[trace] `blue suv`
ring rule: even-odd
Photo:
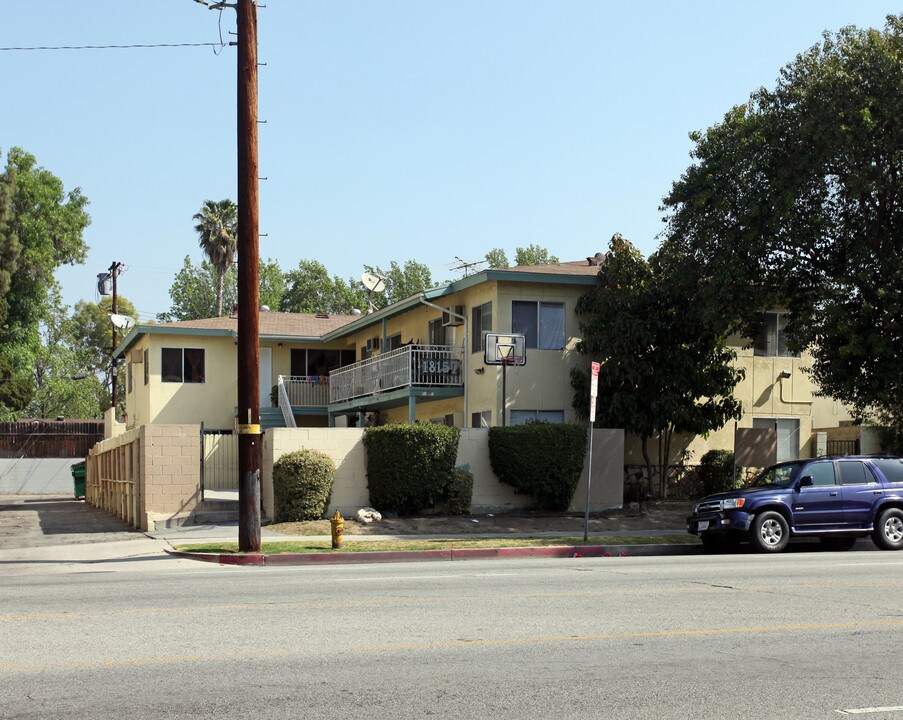
[[[870,535],[879,548],[887,550],[903,549],[903,457],[846,457],[816,458],[782,463],[765,469],[749,486],[708,496],[697,502],[687,522],[687,532],[699,536],[706,547],[714,549],[745,539],[757,550],[764,552],[781,552],[793,536],[817,536],[825,546],[837,550],[850,549],[859,537]]]

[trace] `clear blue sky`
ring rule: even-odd
[[[662,226],[659,202],[690,162],[688,132],[709,127],[761,85],[772,87],[781,67],[820,39],[822,30],[850,25],[883,28],[885,15],[901,10],[872,0],[719,2],[707,1],[461,0],[449,3],[400,0],[266,0],[259,12],[260,116],[261,220],[260,256],[276,258],[286,271],[303,259],[316,259],[340,277],[359,276],[364,266],[414,259],[429,266],[436,281],[452,278],[455,259],[478,260],[492,247],[502,247],[513,260],[514,248],[536,242],[563,260],[581,259],[605,248],[612,233],[621,232],[647,254],[655,249]],[[59,271],[66,303],[96,299],[95,276],[116,260],[128,266],[118,286],[145,319],[170,308],[168,289],[185,256],[201,259],[191,219],[205,199],[235,198],[235,49],[166,49],[0,52],[3,83],[0,149],[21,145],[70,187],[80,186],[90,200],[89,262]],[[189,0],[90,0],[4,3],[0,47],[23,46],[217,42],[219,15]],[[222,14],[223,32],[234,29],[234,12]]]

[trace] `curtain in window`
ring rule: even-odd
[[[539,349],[563,349],[565,342],[565,312],[563,303],[539,303]]]

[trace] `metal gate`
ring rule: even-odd
[[[238,435],[206,431],[202,431],[202,454],[201,465],[202,487],[206,490],[238,490]]]

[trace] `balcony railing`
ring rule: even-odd
[[[391,390],[414,386],[463,386],[463,350],[454,346],[436,345],[415,345],[411,344],[330,372],[329,381],[329,402],[332,404]]]
[[[329,376],[280,376],[280,383],[285,392],[286,399],[290,406],[307,407],[325,407],[329,401]]]

